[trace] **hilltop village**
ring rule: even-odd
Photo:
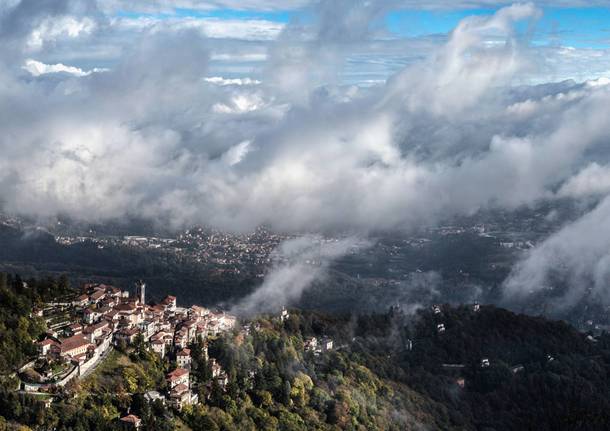
[[[207,361],[207,338],[217,336],[236,327],[236,317],[221,311],[214,311],[194,305],[189,308],[177,307],[177,297],[168,296],[154,306],[146,303],[145,293],[146,287],[143,282],[137,282],[134,296],[116,287],[102,284],[87,284],[82,287],[81,294],[70,302],[46,304],[44,309],[35,310],[33,314],[45,318],[49,329],[43,340],[36,341],[39,357],[19,369],[22,390],[31,393],[49,393],[58,387],[62,387],[75,378],[87,376],[104,358],[113,346],[125,348],[136,343],[143,343],[162,358],[169,356],[177,367],[166,376],[168,390],[166,394],[152,391],[146,395],[149,400],[161,399],[165,403],[179,410],[186,406],[199,403],[198,395],[192,391],[190,375],[191,352],[187,346],[198,340],[203,340],[204,352]],[[227,383],[227,374],[214,359],[210,359],[213,379],[223,388]],[[128,422],[138,423],[138,418],[132,415],[123,418]]]

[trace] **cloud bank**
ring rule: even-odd
[[[108,8],[124,6],[121,2],[96,3],[74,0],[46,1],[21,0],[4,3],[0,8],[0,192],[4,211],[46,217],[67,214],[80,220],[101,221],[129,216],[149,217],[176,227],[202,223],[229,230],[248,230],[263,223],[282,231],[344,231],[365,233],[371,230],[420,227],[489,207],[514,208],[544,199],[604,197],[608,192],[610,86],[607,79],[580,83],[573,81],[532,85],[532,76],[555,67],[543,49],[531,43],[531,30],[541,15],[540,2],[510,5],[491,15],[465,18],[450,34],[432,43],[428,39],[388,44],[379,23],[388,10],[412,3],[388,1],[322,1],[307,5],[308,18],[280,25],[259,20],[225,27],[216,22],[143,17],[129,20],[108,15]],[[558,258],[579,277],[589,274],[595,287],[605,275],[605,245],[599,237],[591,248],[583,241],[581,252],[574,256],[564,248],[589,235],[590,224],[607,220],[606,202],[591,214],[547,241],[520,266],[507,284],[512,291],[544,284],[546,269]],[[387,82],[369,87],[346,85],[344,75],[364,48],[370,51],[416,46],[420,49]],[[259,77],[220,77],[213,62],[240,56],[266,62]],[[67,61],[39,59],[47,52],[108,60],[108,65],[77,66]],[[226,7],[229,2],[146,3],[151,7]],[[281,269],[268,283],[287,284],[302,267]],[[275,8],[254,0],[242,7]],[[446,2],[427,2],[430,8],[446,6]],[[305,7],[298,1],[289,7]]]
[[[557,290],[564,286],[568,286],[555,299],[555,306],[568,307],[575,304],[586,296],[596,301],[606,304],[610,301],[610,292],[607,287],[610,276],[610,208],[610,197],[606,197],[594,210],[557,232],[532,251],[523,261],[516,265],[505,284],[506,294],[511,297],[525,297],[544,290]]]

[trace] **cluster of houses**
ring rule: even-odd
[[[438,323],[436,326],[437,333],[441,334],[445,332],[446,328],[444,323]],[[442,313],[441,307],[438,305],[432,305],[432,310],[435,315],[441,315]],[[480,310],[480,304],[476,301],[472,306],[472,311],[477,314]]]
[[[304,350],[309,352],[313,352],[315,356],[333,349],[334,343],[332,339],[328,337],[323,337],[319,339],[316,337],[309,337],[304,342]]]
[[[24,384],[22,390],[34,391],[55,386],[62,386],[72,379],[81,376],[94,368],[113,345],[127,346],[136,343],[143,343],[162,358],[168,356],[175,360],[176,368],[166,375],[167,391],[164,395],[157,391],[146,392],[145,397],[150,402],[158,400],[180,411],[186,406],[196,404],[200,401],[197,392],[192,390],[191,372],[192,356],[188,346],[200,339],[204,341],[203,352],[211,367],[212,377],[223,389],[228,383],[228,375],[213,358],[208,358],[206,339],[231,330],[236,326],[236,317],[221,311],[215,311],[195,305],[188,308],[178,307],[176,296],[168,296],[156,304],[146,304],[145,283],[137,282],[134,296],[114,286],[102,284],[85,284],[79,296],[69,303],[48,304],[47,310],[62,315],[59,323],[51,325],[44,339],[37,342],[38,360],[27,365],[31,369],[35,368],[35,363],[46,363],[45,369],[63,368],[64,372],[39,376],[41,380],[35,384]],[[311,337],[305,340],[304,349],[316,355],[333,350],[333,340],[326,337],[321,338]],[[132,413],[120,419],[121,423],[131,428],[140,428],[141,420]],[[289,318],[289,312],[283,307],[278,317],[282,323]],[[246,324],[242,329],[247,335],[253,324]],[[254,330],[260,330],[260,324],[254,323]],[[42,310],[35,315],[43,316]]]
[[[190,373],[191,361],[191,352],[187,346],[198,339],[206,340],[210,336],[215,336],[235,328],[237,318],[224,312],[217,312],[198,306],[187,308],[178,307],[175,296],[167,296],[160,303],[153,305],[147,304],[145,300],[145,283],[137,282],[135,296],[113,286],[101,284],[87,284],[83,286],[82,293],[71,304],[75,316],[79,316],[79,320],[59,329],[49,331],[45,339],[37,342],[39,358],[55,363],[60,362],[73,364],[75,371],[73,377],[79,376],[93,367],[113,344],[128,345],[140,340],[162,358],[169,355],[176,360],[177,368],[167,375],[169,392],[165,399],[174,408],[181,409],[186,405],[198,403],[198,396],[191,389]],[[223,387],[229,379],[219,364],[212,359],[213,376]],[[204,345],[204,353],[207,358],[207,345]]]

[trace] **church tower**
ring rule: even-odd
[[[145,305],[145,287],[146,287],[145,283],[141,280],[139,280],[136,284],[136,296],[138,300],[140,305]]]

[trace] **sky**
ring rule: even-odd
[[[63,64],[87,71],[112,67],[120,58],[121,52],[134,38],[154,29],[194,27],[216,42],[211,47],[210,72],[230,78],[261,78],[269,48],[287,25],[296,23],[311,24],[316,20],[316,8],[319,2],[298,1],[252,1],[248,2],[226,1],[125,1],[114,0],[99,3],[88,19],[66,22],[46,31],[57,32],[32,59],[48,64]],[[382,82],[406,65],[425,56],[431,48],[445,42],[449,34],[461,20],[469,16],[490,16],[508,3],[493,1],[449,2],[445,1],[421,2],[395,0],[369,3],[385,3],[370,22],[368,43],[353,48],[341,76],[343,82],[364,85]],[[541,14],[533,26],[523,23],[517,26],[522,38],[539,48],[543,56],[553,56],[554,68],[527,78],[532,81],[557,80],[573,78],[582,80],[608,73],[610,66],[606,58],[609,38],[610,10],[604,2],[565,1],[561,2],[537,2]],[[33,34],[29,41],[32,52],[43,43],[39,34]]]
[[[598,224],[610,225],[610,121],[609,2],[572,0],[514,3],[492,0],[315,0],[129,0],[4,0],[0,2],[0,199],[3,211],[47,219],[62,215],[85,221],[100,222],[134,216],[149,218],[174,228],[200,224],[242,232],[263,224],[288,232],[348,232],[359,237],[384,229],[411,229],[433,225],[486,208],[500,208],[508,211],[545,200],[568,199],[599,203],[580,220],[562,227],[515,268],[505,288],[515,294],[544,288],[550,270],[560,262],[581,286],[589,286],[608,298],[605,280],[610,276],[610,232],[594,228]]]

